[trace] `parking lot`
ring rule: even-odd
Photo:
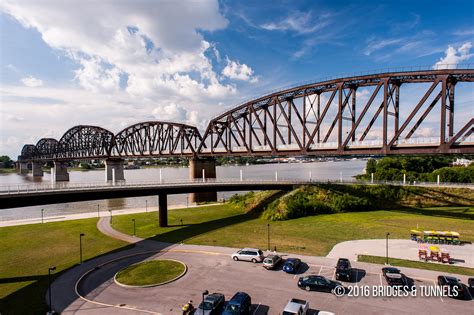
[[[238,291],[247,292],[252,298],[252,314],[280,314],[290,298],[306,299],[310,305],[311,313],[316,315],[318,311],[328,311],[338,314],[382,314],[424,313],[437,314],[468,313],[474,304],[472,301],[461,301],[446,297],[350,297],[346,296],[338,297],[330,293],[307,292],[297,287],[298,278],[303,275],[322,275],[330,279],[335,277],[335,260],[321,257],[310,257],[298,256],[305,262],[298,275],[286,274],[279,267],[275,270],[265,270],[260,263],[255,264],[248,262],[234,262],[229,255],[233,250],[228,248],[218,252],[203,249],[197,250],[189,250],[190,246],[181,248],[176,246],[172,251],[160,253],[151,258],[170,258],[182,261],[188,265],[188,273],[175,282],[153,288],[123,288],[113,283],[113,274],[129,263],[125,260],[94,271],[82,285],[91,289],[86,297],[95,303],[76,301],[63,313],[87,311],[89,313],[141,313],[152,312],[166,314],[181,314],[181,306],[189,300],[193,300],[195,307],[200,303],[203,290],[223,293],[228,301]],[[341,282],[346,286],[352,285],[363,286],[387,286],[381,272],[382,266],[353,262],[355,283]],[[436,278],[439,273],[422,270],[400,268],[407,276],[413,279],[415,285],[435,285]],[[467,277],[461,277],[465,284]]]

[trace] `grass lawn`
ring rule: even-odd
[[[158,284],[166,282],[176,278],[182,274],[185,270],[185,266],[180,262],[169,260],[153,260],[132,265],[124,269],[117,273],[116,280],[121,283],[127,285],[138,286]]]
[[[128,234],[133,234],[133,227],[132,218],[136,219],[137,236],[144,238],[153,238],[158,240],[176,243],[180,242],[192,244],[225,246],[230,247],[257,247],[267,249],[267,224],[270,224],[271,235],[271,247],[276,246],[278,251],[285,251],[295,253],[324,256],[330,251],[335,244],[347,240],[384,238],[388,231],[393,238],[408,239],[411,228],[442,230],[453,230],[461,233],[461,239],[465,241],[474,241],[474,230],[473,226],[474,208],[470,207],[448,207],[400,210],[341,213],[312,216],[284,221],[267,221],[254,214],[246,213],[237,206],[228,204],[173,210],[168,211],[170,227],[164,228],[158,227],[158,217],[157,212],[115,216],[113,222],[114,228]]]
[[[83,254],[84,260],[118,249],[128,244],[108,237],[99,232],[96,227],[97,219],[84,219],[71,221],[26,225],[0,228],[0,246],[1,250],[0,261],[0,314],[20,314],[45,313],[47,309],[45,302],[45,296],[48,284],[48,267],[56,265],[55,275],[73,266],[79,262],[79,233],[85,233],[83,240]]]
[[[389,257],[389,261],[390,265],[404,267],[423,269],[435,271],[445,272],[466,275],[470,276],[474,276],[474,268],[446,265],[447,264],[422,262],[392,258]],[[365,262],[379,264],[383,264],[387,261],[385,257],[365,255],[358,255],[358,262]]]

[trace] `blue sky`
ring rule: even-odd
[[[25,142],[34,143],[40,138],[47,136],[59,138],[66,129],[75,124],[98,124],[116,132],[133,122],[152,119],[185,121],[203,128],[211,117],[241,101],[279,87],[332,75],[392,67],[425,65],[429,67],[438,62],[459,64],[473,62],[474,22],[474,1],[303,1],[203,1],[199,2],[153,1],[7,1],[0,3],[0,56],[1,116],[0,153],[15,156]]]

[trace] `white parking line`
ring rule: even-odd
[[[321,275],[321,272],[323,268],[323,266],[320,266],[320,269],[318,275]]]
[[[379,274],[380,282],[381,287],[383,285],[382,280],[382,274]]]
[[[257,311],[261,304],[262,303],[259,303],[254,312],[253,315],[255,315]]]
[[[437,286],[437,284],[433,279],[432,281],[435,287]],[[440,296],[441,301],[444,303],[444,301],[442,297]]]

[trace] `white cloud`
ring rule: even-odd
[[[121,71],[115,67],[111,67],[110,69],[106,69],[97,58],[89,58],[91,59],[80,58],[79,60],[83,68],[79,69],[75,71],[76,77],[81,85],[85,88],[92,91],[115,91],[119,90],[120,78]]]
[[[226,66],[222,71],[222,75],[231,79],[246,81],[252,82],[253,83],[258,82],[258,78],[255,76],[253,76],[254,72],[252,68],[245,64],[241,64],[237,61],[230,60],[229,58],[226,58],[227,65]]]
[[[30,87],[39,87],[43,85],[43,81],[34,77],[30,75],[31,76],[26,77],[21,79],[21,81],[25,86]]]
[[[369,56],[374,52],[382,49],[388,46],[391,46],[399,43],[403,41],[403,39],[401,38],[394,38],[394,39],[374,40],[369,40],[367,47],[365,49],[364,54],[368,56]]]
[[[470,53],[472,46],[471,42],[466,42],[456,49],[454,46],[449,45],[445,52],[445,56],[439,59],[439,61],[432,67],[435,69],[449,69],[456,68],[456,65],[463,61],[470,59],[474,54]]]
[[[332,16],[331,14],[321,14],[319,17],[319,21],[313,23],[312,14],[310,11],[305,13],[297,11],[283,20],[275,23],[275,22],[266,23],[259,26],[262,28],[269,31],[293,31],[299,34],[305,34],[312,33],[323,28],[329,24],[330,22],[328,18]]]

